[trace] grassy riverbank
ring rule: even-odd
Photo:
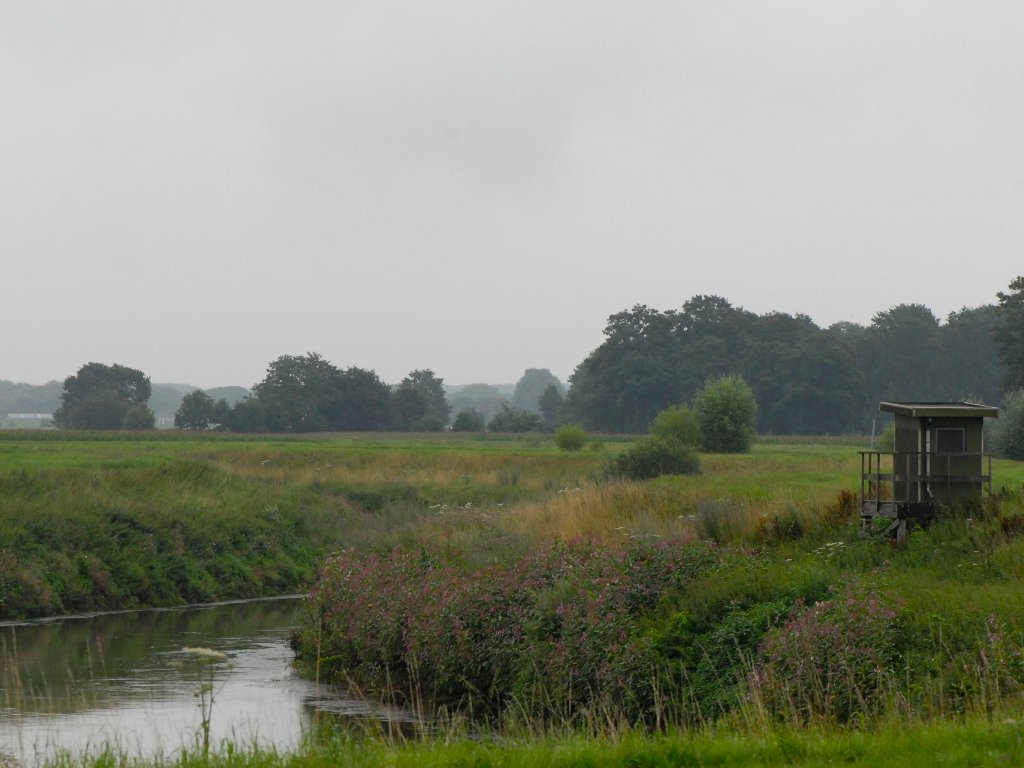
[[[705,475],[639,484],[607,482],[600,478],[607,456],[624,443],[609,438],[603,448],[570,454],[558,451],[544,435],[511,440],[447,435],[428,436],[356,435],[272,439],[225,435],[23,432],[0,433],[0,619],[280,594],[310,587],[318,564],[331,551],[443,546],[473,563],[486,564],[524,553],[535,542],[584,538],[606,543],[633,537],[673,537],[686,529],[689,514],[713,521],[715,508],[724,505],[732,512],[728,525],[750,526],[762,508],[804,510],[855,484],[853,449],[843,445],[768,444],[746,457],[705,457]]]
[[[156,433],[145,436],[103,433],[0,432],[0,619],[111,609],[166,605],[294,592],[311,586],[321,559],[337,547],[389,547],[419,535],[421,524],[442,509],[462,516],[466,510],[541,498],[559,488],[582,483],[600,462],[598,454],[562,455],[544,438],[511,441],[352,436],[341,439],[260,439]]]

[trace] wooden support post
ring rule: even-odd
[[[908,521],[905,517],[898,520],[896,531],[896,543],[901,546],[906,543],[908,528]]]

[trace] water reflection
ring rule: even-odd
[[[169,753],[197,743],[203,724],[199,693],[208,684],[214,696],[210,720],[210,742],[215,746],[228,739],[240,745],[256,744],[286,749],[298,744],[318,711],[335,711],[371,717],[401,717],[400,713],[378,711],[364,703],[340,701],[337,695],[295,675],[287,636],[301,623],[302,600],[278,599],[181,609],[112,614],[21,624],[0,624],[0,766],[5,754],[31,766],[61,751],[94,752],[108,745],[137,756]],[[207,648],[225,655],[219,661],[183,649]]]

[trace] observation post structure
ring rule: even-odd
[[[878,517],[892,521],[888,530],[895,533],[898,542],[905,542],[909,521],[930,521],[943,509],[968,506],[981,501],[986,490],[991,492],[991,455],[985,452],[983,427],[985,418],[998,418],[999,408],[966,402],[880,402],[879,411],[893,413],[895,422],[895,438],[891,451],[861,451],[861,512],[865,529]]]

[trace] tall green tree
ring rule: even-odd
[[[538,409],[546,425],[550,429],[554,429],[561,423],[564,406],[564,398],[561,387],[555,383],[550,383],[545,389],[538,401]]]
[[[76,374],[65,378],[60,406],[54,414],[54,423],[58,428],[79,429],[97,429],[148,428],[152,426],[152,415],[146,405],[151,393],[150,379],[142,371],[117,364],[109,365],[93,362],[83,365]]]
[[[411,371],[394,391],[394,406],[397,420],[396,425],[400,431],[440,431],[449,424],[450,410],[443,387],[443,379],[439,378],[429,369]]]
[[[940,322],[929,308],[920,304],[901,304],[876,314],[867,330],[861,349],[862,357],[861,363],[869,390],[878,400],[945,400],[949,382],[943,375]]]
[[[1018,276],[1009,284],[1007,292],[997,292],[998,308],[994,336],[998,349],[998,353],[1005,367],[1004,385],[1007,390],[1018,390],[1024,387],[1024,276]]]
[[[334,430],[341,404],[340,370],[315,352],[300,356],[283,355],[269,364],[265,378],[253,387],[253,393],[260,406],[267,429],[273,432],[301,433]]]
[[[198,389],[182,397],[182,402],[174,416],[174,425],[175,429],[196,430],[208,430],[214,422],[215,402],[206,392]]]
[[[374,371],[355,367],[350,367],[341,372],[339,379],[342,396],[334,428],[340,431],[383,431],[389,428],[393,420],[392,390]]]
[[[589,429],[602,432],[624,432],[643,433],[657,413],[669,405],[682,401],[685,384],[676,373],[677,346],[673,338],[676,322],[675,313],[660,313],[644,305],[636,305],[631,310],[611,315],[604,330],[605,341],[578,365],[571,377],[572,385],[566,400],[567,417]]]
[[[958,400],[966,398],[993,405],[1000,405],[1003,401],[1003,388],[1007,378],[1007,372],[1000,355],[996,334],[999,323],[999,308],[995,305],[984,305],[973,308],[966,308],[949,313],[941,329],[940,338],[943,355],[944,376],[950,383],[947,393],[949,399]]]

